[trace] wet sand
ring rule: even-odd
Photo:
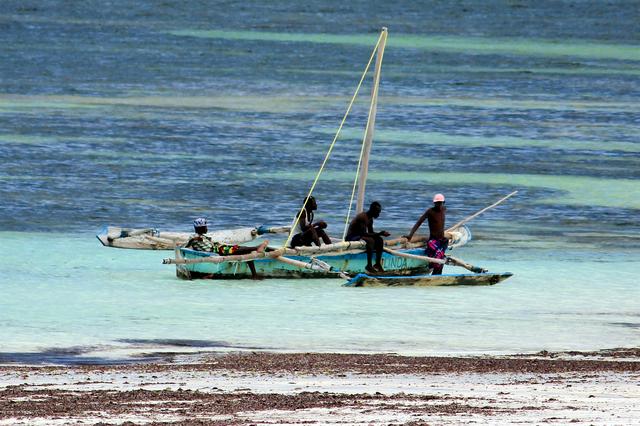
[[[0,366],[0,425],[123,424],[237,425],[260,424],[445,424],[640,424],[640,348],[590,352],[540,353],[527,355],[467,357],[412,357],[389,354],[291,354],[252,352],[234,353],[166,354],[163,361],[123,365],[95,366],[38,366],[10,365]]]

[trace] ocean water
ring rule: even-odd
[[[108,362],[142,352],[253,349],[297,351],[355,351],[429,354],[593,349],[640,345],[640,104],[640,7],[636,1],[559,1],[415,2],[407,5],[379,2],[269,2],[215,3],[190,0],[179,2],[122,1],[73,3],[0,1],[0,310],[0,362]],[[438,191],[446,194],[450,224],[517,190],[520,194],[470,223],[475,239],[457,252],[457,256],[495,271],[513,271],[513,278],[493,287],[344,289],[340,280],[182,281],[161,260],[172,253],[107,249],[93,237],[105,224],[189,231],[192,218],[206,215],[215,228],[289,223],[312,181],[383,26],[389,27],[367,196],[384,204],[378,226],[398,235],[406,232]],[[322,216],[336,237],[342,233],[368,107],[365,95],[356,104],[315,192]],[[371,92],[368,78],[362,93]]]

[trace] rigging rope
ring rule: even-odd
[[[351,214],[354,197],[359,175],[363,156],[365,147],[366,136],[370,127],[372,111],[374,106],[374,102],[371,102],[369,110],[368,117],[362,142],[360,154],[357,167],[351,194],[348,211],[346,216],[345,225],[342,237],[342,241],[344,241],[348,230],[350,215]],[[379,85],[378,85],[380,77],[378,74],[378,82],[374,81],[374,86],[372,96],[372,100],[377,98]],[[383,49],[379,61],[382,61],[384,51]],[[383,32],[381,36],[386,36],[387,32]]]
[[[323,171],[346,120],[350,112],[354,102],[357,96],[375,55],[378,47],[384,35],[384,32],[382,32],[375,46],[352,98],[351,99],[337,131],[326,155],[307,195],[298,214],[294,218],[289,234],[283,246],[284,247],[288,246],[299,222],[301,215],[303,212],[306,204],[306,200],[311,196]]]

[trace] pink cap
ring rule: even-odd
[[[434,204],[436,202],[444,202],[445,200],[445,198],[443,194],[439,193],[434,196],[433,200]]]

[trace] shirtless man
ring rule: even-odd
[[[314,211],[318,208],[314,196],[310,196],[305,199],[305,206],[299,217],[298,222],[300,232],[292,237],[290,246],[294,248],[298,246],[310,246],[314,244],[319,247],[321,244],[320,239],[325,244],[331,244],[331,240],[325,231],[327,224],[323,221],[314,222]]]
[[[384,242],[382,236],[388,237],[390,233],[386,231],[373,232],[373,220],[378,218],[382,210],[381,203],[374,201],[367,212],[361,212],[353,219],[349,226],[346,238],[346,241],[357,241],[362,240],[366,242],[367,264],[366,271],[371,273],[384,272],[381,261],[384,246]],[[372,266],[372,257],[374,249],[376,253],[376,263]]]
[[[199,251],[211,252],[216,253],[221,256],[240,255],[256,252],[260,253],[264,252],[269,242],[268,240],[263,241],[259,246],[253,247],[234,245],[230,245],[224,244],[214,241],[205,234],[208,232],[208,224],[206,218],[197,218],[193,223],[196,235],[191,238],[184,247]],[[252,274],[252,279],[259,279],[255,269],[255,265],[253,261],[248,261],[247,264]]]
[[[445,259],[445,252],[448,244],[448,240],[445,236],[444,232],[445,228],[445,218],[446,214],[445,199],[444,195],[438,193],[433,197],[434,206],[426,210],[424,214],[420,217],[413,227],[408,235],[404,236],[410,241],[415,233],[427,218],[430,234],[426,249],[426,256],[434,258],[441,259]],[[429,263],[429,268],[433,269],[432,275],[442,275],[443,264],[435,263]]]

